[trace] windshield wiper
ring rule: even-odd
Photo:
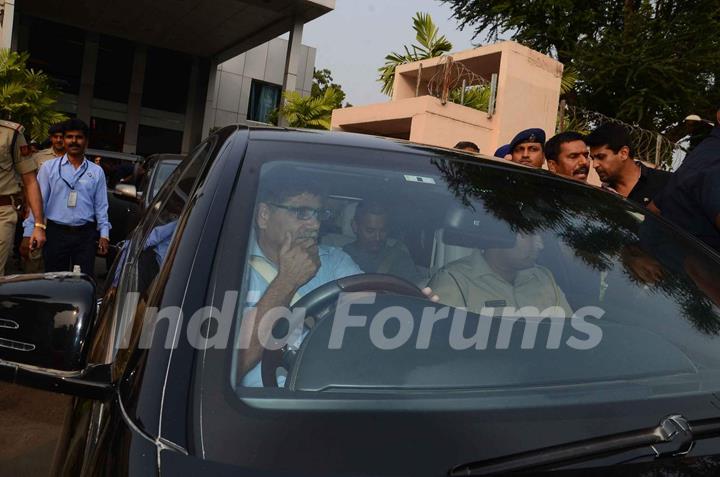
[[[556,467],[629,451],[649,447],[655,458],[679,456],[689,453],[695,441],[720,435],[720,418],[716,418],[689,422],[682,415],[677,414],[664,417],[656,427],[609,435],[607,436],[538,449],[532,451],[460,465],[450,470],[449,477],[488,475],[549,467]],[[665,444],[662,449],[657,448],[658,444]]]

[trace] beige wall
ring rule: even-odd
[[[543,128],[548,139],[554,135],[560,92],[560,84],[563,68],[562,64],[533,50],[513,42],[506,42],[501,59],[494,125],[495,137],[493,142],[495,148],[510,142],[517,132],[529,128],[536,127]]]
[[[492,74],[497,72],[498,80],[495,113],[491,118],[487,113],[449,102],[442,106],[440,99],[428,95],[428,81],[442,69],[443,58],[436,58],[399,66],[396,71],[393,99],[389,102],[334,110],[332,120],[332,129],[362,132],[399,137],[396,130],[404,123],[411,126],[408,137],[415,142],[446,147],[451,147],[461,140],[473,141],[479,146],[482,153],[492,155],[499,146],[507,143],[520,130],[536,126],[544,129],[548,137],[554,135],[563,65],[555,60],[514,42],[503,42],[452,54],[453,60],[461,63],[489,81]],[[420,62],[422,66],[419,96],[415,97]]]

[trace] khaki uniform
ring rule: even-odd
[[[46,162],[59,156],[56,155],[53,148],[51,147],[39,151],[32,155],[32,158],[36,163],[38,170],[42,165],[42,164]]]
[[[483,307],[500,309],[504,307],[514,307],[518,309],[525,306],[537,307],[541,312],[550,307],[557,306],[562,308],[568,318],[572,316],[572,312],[564,294],[557,285],[551,272],[543,267],[537,266],[518,272],[513,284],[507,282],[488,265],[480,251],[475,251],[469,256],[448,264],[435,275],[429,284],[442,303],[455,307],[463,307],[471,312],[480,314]]]
[[[37,166],[30,156],[26,154],[27,144],[23,135],[24,129],[21,125],[8,121],[0,120],[0,275],[4,275],[5,264],[13,247],[15,232],[18,216],[13,204],[12,196],[21,192],[15,173],[20,175],[37,170]]]
[[[43,273],[45,268],[41,249],[30,251],[27,258],[22,258],[21,261],[22,268],[24,273]],[[53,148],[49,147],[35,153],[32,157],[36,164],[38,169],[46,162],[57,157]]]

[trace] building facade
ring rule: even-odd
[[[270,41],[219,65],[216,73],[214,95],[210,104],[206,111],[206,120],[209,130],[236,123],[257,122],[268,122],[268,114],[278,107],[280,101],[288,40],[277,38]],[[299,63],[296,90],[304,96],[310,95],[316,56],[316,49],[303,45],[299,49]]]
[[[263,121],[280,99],[280,91],[309,92],[316,52],[301,44],[304,24],[334,9],[335,0],[217,0],[202,3],[171,0],[137,0],[82,2],[72,9],[55,0],[0,0],[0,47],[30,52],[30,67],[45,72],[54,79],[61,92],[58,110],[87,121],[91,128],[91,147],[144,155],[156,152],[185,153],[197,144],[211,129],[247,119]],[[289,40],[277,38],[289,32]]]

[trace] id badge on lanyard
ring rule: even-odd
[[[62,175],[61,171],[61,167],[62,161],[58,161],[58,174],[65,184],[71,189],[68,195],[67,204],[67,208],[73,208],[77,206],[78,193],[75,189],[75,185],[81,180],[87,170],[88,166],[85,162],[84,167],[79,177],[72,186]]]

